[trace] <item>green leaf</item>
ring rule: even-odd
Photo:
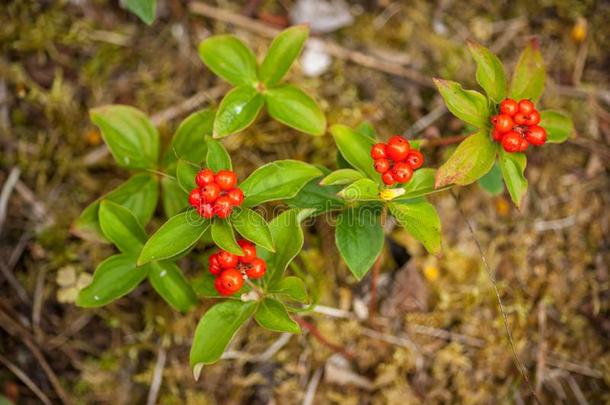
[[[212,238],[215,244],[220,248],[231,253],[238,255],[243,255],[243,252],[240,246],[237,244],[231,223],[227,220],[222,219],[218,218],[214,218],[212,222],[211,231]]]
[[[364,175],[360,172],[356,170],[352,169],[340,169],[330,173],[320,181],[320,185],[326,186],[331,185],[338,185],[349,184],[357,180],[364,178]]]
[[[126,0],[126,8],[140,18],[140,20],[149,25],[153,24],[156,14],[157,0]]]
[[[284,201],[290,208],[307,208],[315,210],[316,215],[326,212],[341,209],[344,207],[344,202],[336,196],[342,186],[319,186],[320,178],[315,178],[308,183],[299,191],[297,195],[290,199]]]
[[[568,139],[574,131],[574,126],[571,118],[563,113],[557,111],[547,110],[541,112],[541,121],[539,125],[543,127],[547,132],[547,142],[552,143],[561,143]]]
[[[249,48],[240,40],[236,37],[231,35],[220,35],[211,37],[201,42],[199,46],[199,55],[206,66],[213,72],[228,82],[236,86],[243,85],[254,85],[257,81],[257,65],[255,56]]]
[[[377,207],[365,206],[350,208],[343,211],[337,219],[337,223],[335,231],[335,242],[340,253],[352,274],[360,281],[371,267],[381,252],[384,242],[384,233],[380,218],[380,211]]]
[[[375,143],[375,141],[366,136],[359,133],[346,126],[337,124],[330,128],[331,133],[341,154],[352,167],[360,171],[377,182],[381,181],[380,175],[374,169],[374,162],[370,155],[371,148]]]
[[[215,111],[206,109],[191,114],[180,124],[172,140],[170,147],[176,157],[197,164],[203,162],[206,156],[207,148],[204,139],[205,134],[212,136]]]
[[[127,294],[137,287],[140,283],[147,275],[150,269],[149,265],[138,267],[136,265],[136,256],[128,254],[121,254],[112,256],[100,263],[96,269],[91,284],[80,291],[76,300],[76,304],[81,307],[88,308],[103,306]]]
[[[199,297],[204,298],[219,298],[240,299],[239,295],[225,296],[220,295],[215,288],[214,284],[216,277],[210,273],[206,268],[204,273],[195,279],[194,279],[192,283],[192,287],[195,292]],[[248,284],[244,284],[240,290],[235,294],[241,294],[250,292],[252,289]]]
[[[269,330],[277,332],[300,333],[301,331],[299,326],[289,315],[286,309],[282,303],[272,298],[266,298],[261,301],[255,314],[255,321],[261,326]]]
[[[255,301],[244,302],[233,300],[228,300],[215,305],[202,317],[197,326],[190,353],[190,364],[194,371],[195,378],[198,378],[203,365],[216,362],[220,357],[237,331],[250,317],[254,312],[257,305]]]
[[[482,129],[466,138],[457,148],[453,154],[438,170],[436,176],[435,188],[440,188],[451,184],[466,185],[471,183],[477,180],[487,173],[492,167],[494,163],[496,154],[496,145],[491,139],[486,129]]]
[[[472,90],[464,90],[460,84],[452,81],[434,78],[434,81],[447,107],[451,113],[463,121],[477,128],[485,128],[490,126],[489,119],[490,112],[488,107],[487,100],[483,95],[476,91]]]
[[[271,235],[276,247],[276,252],[272,252],[261,247],[257,247],[257,252],[258,256],[267,262],[267,271],[263,279],[266,286],[273,286],[282,279],[285,270],[288,265],[300,251],[303,245],[304,238],[300,223],[299,212],[302,210],[296,209],[290,209],[277,216],[269,224]]]
[[[215,138],[221,138],[239,132],[243,130],[252,124],[258,115],[264,103],[264,97],[253,88],[248,86],[241,86],[233,89],[225,95],[219,107],[215,117],[213,133]]]
[[[318,136],[324,134],[326,129],[326,118],[313,98],[297,87],[292,85],[287,84],[268,89],[264,93],[269,115],[278,121],[290,127],[309,134]]]
[[[322,175],[322,172],[314,166],[304,162],[295,160],[279,160],[263,165],[256,170],[239,185],[245,196],[242,206],[247,207],[258,205],[268,201],[288,199],[293,197],[311,180]]]
[[[270,251],[275,251],[273,240],[267,223],[263,217],[255,211],[247,208],[242,208],[236,207],[231,215],[230,220],[236,231],[249,241]]]
[[[192,247],[201,237],[210,225],[210,221],[206,220],[201,217],[193,210],[188,210],[172,217],[155,232],[146,243],[138,259],[138,264],[141,265],[149,262],[165,260],[177,256]]]
[[[147,224],[153,214],[157,204],[158,194],[158,186],[156,176],[144,173],[134,175],[128,180],[115,189],[106,194],[92,203],[84,209],[80,216],[76,219],[72,225],[72,232],[83,239],[95,241],[106,241],[99,225],[98,215],[100,203],[103,200],[114,202],[128,209],[138,218],[139,222],[143,225]]]
[[[138,254],[146,241],[147,235],[136,217],[127,209],[122,206],[110,201],[101,201],[99,211],[99,220],[101,228],[106,238],[113,243],[124,253]]]
[[[367,178],[363,178],[354,182],[343,189],[338,193],[339,196],[348,201],[380,201],[378,185],[372,180]]]
[[[521,54],[513,74],[510,93],[511,97],[518,101],[522,99],[528,99],[535,101],[541,96],[544,89],[544,85],[546,74],[542,55],[540,51],[539,44],[537,39],[531,39]]]
[[[511,153],[505,152],[503,148],[499,148],[499,163],[503,178],[512,200],[519,209],[524,196],[527,191],[528,182],[524,175],[525,168],[527,163],[527,159],[524,153]]]
[[[228,153],[224,147],[220,142],[215,140],[208,136],[205,137],[205,142],[207,146],[206,166],[215,172],[222,170],[232,170],[232,164],[231,159]]]
[[[504,68],[499,58],[485,47],[479,44],[467,40],[469,49],[477,65],[476,77],[477,81],[485,91],[490,99],[497,104],[501,102],[507,95],[507,83]]]
[[[119,166],[130,169],[141,169],[156,168],[158,163],[160,146],[159,134],[156,128],[147,116],[142,112],[132,107],[123,105],[107,105],[90,110],[90,116],[92,121],[101,131],[102,136],[111,153]]]
[[[308,295],[306,290],[305,283],[300,278],[293,276],[289,276],[283,278],[275,285],[269,288],[269,292],[275,294],[282,295],[286,296],[291,299],[302,303],[307,301]]]
[[[164,176],[161,180],[162,192],[162,203],[164,212],[166,217],[172,217],[188,205],[188,194],[181,188],[176,179]]]
[[[497,163],[496,163],[488,173],[479,179],[479,185],[486,191],[493,196],[501,194],[504,190],[504,185],[502,179],[502,173],[500,168]]]
[[[296,25],[281,32],[272,42],[266,56],[261,65],[259,71],[259,77],[267,86],[272,86],[280,82],[289,69],[292,64],[301,51],[306,40],[309,34],[309,27],[306,25]]]
[[[404,199],[411,199],[434,193],[437,191],[434,186],[436,170],[429,168],[423,168],[415,171],[411,180],[402,187],[406,192],[399,198]]]
[[[369,138],[375,142],[376,144],[377,140],[377,133],[373,125],[368,121],[364,121],[356,128],[356,132],[360,133],[360,134]]]
[[[388,204],[390,211],[399,223],[403,227],[416,239],[422,243],[428,252],[435,253],[440,250],[441,244],[441,226],[439,217],[434,206],[423,199],[415,202],[392,202]]]
[[[176,177],[179,185],[184,192],[189,193],[195,188],[197,187],[195,180],[196,175],[199,171],[199,167],[195,166],[193,163],[180,159],[179,159],[176,166]],[[183,201],[187,201],[188,197]]]
[[[197,303],[197,297],[190,285],[183,275],[181,270],[174,262],[157,262],[151,264],[151,269],[148,275],[150,283],[160,296],[173,308],[179,311],[185,312]]]

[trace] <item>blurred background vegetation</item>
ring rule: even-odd
[[[465,219],[473,226],[505,301],[516,348],[538,397],[545,403],[608,403],[610,399],[609,217],[610,107],[610,2],[593,0],[431,1],[361,0],[357,1],[223,0],[202,2],[218,12],[208,16],[188,1],[159,0],[155,24],[146,26],[114,0],[17,0],[4,2],[0,8],[0,368],[0,403],[49,403],[284,404],[531,403],[533,399],[514,363],[493,289]],[[528,37],[538,36],[548,69],[547,88],[541,104],[571,113],[577,130],[569,142],[528,151],[529,191],[521,212],[514,208],[504,192],[492,197],[476,184],[457,191],[457,199],[444,192],[432,198],[442,216],[444,248],[440,255],[432,256],[404,232],[392,232],[380,283],[378,314],[368,319],[369,278],[357,283],[336,255],[332,227],[322,218],[306,228],[305,247],[291,270],[305,274],[324,306],[305,317],[317,330],[290,337],[266,332],[252,323],[240,331],[224,360],[206,368],[196,383],[187,362],[193,329],[209,301],[184,316],[172,311],[145,283],[127,297],[99,310],[82,310],[73,305],[76,293],[112,247],[79,240],[70,233],[70,224],[87,204],[125,179],[128,174],[116,168],[87,116],[88,108],[110,103],[130,104],[156,117],[166,143],[181,119],[193,110],[215,105],[227,87],[201,64],[196,45],[209,35],[234,32],[262,55],[269,42],[255,24],[281,28],[295,21],[311,21],[314,35],[336,47],[332,55],[310,48],[289,75],[321,102],[330,123],[354,125],[370,120],[384,139],[395,133],[431,139],[461,135],[469,131],[444,110],[429,78],[439,75],[475,88],[474,67],[463,42],[469,38],[491,47],[511,69]],[[292,131],[263,116],[248,131],[224,140],[241,178],[262,163],[281,158],[294,158],[334,167],[336,153],[331,136],[315,138]],[[438,166],[454,147],[440,141],[424,150],[428,166]],[[201,257],[194,255],[180,263],[188,277],[205,271]],[[163,221],[160,208],[151,230]],[[244,24],[228,23],[236,14]]]

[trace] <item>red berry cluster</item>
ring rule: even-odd
[[[224,295],[231,295],[240,290],[244,282],[244,278],[257,279],[263,277],[266,271],[266,262],[256,256],[256,249],[254,245],[246,240],[238,240],[238,245],[242,248],[243,256],[239,256],[223,250],[213,254],[209,258],[209,270],[216,278],[214,285],[219,294]]]
[[[494,116],[490,119],[495,128],[492,131],[492,138],[496,141],[501,143],[505,151],[510,152],[522,152],[526,150],[530,144],[534,146],[541,146],[546,142],[547,136],[546,130],[539,125],[541,118],[540,114],[530,100],[524,99],[517,102],[515,100],[507,98],[500,103],[500,114]]]
[[[371,156],[374,160],[374,169],[382,175],[382,180],[386,185],[390,186],[396,183],[406,183],[412,178],[414,170],[420,168],[424,162],[424,158],[422,153],[415,149],[411,149],[408,141],[399,135],[395,135],[389,140],[387,144],[382,143],[378,143],[372,146],[371,151]]]
[[[196,175],[195,180],[198,187],[192,190],[189,196],[189,202],[197,211],[200,216],[209,219],[215,215],[222,219],[226,218],[231,214],[233,207],[241,205],[244,198],[243,192],[239,188],[235,187],[237,182],[237,176],[233,171],[227,170],[220,170],[216,174],[211,170],[206,168],[202,170]]]

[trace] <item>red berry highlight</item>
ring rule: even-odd
[[[528,115],[534,111],[535,111],[535,106],[530,100],[524,99],[518,102],[519,110],[520,112],[526,115]]]
[[[424,161],[424,157],[422,153],[418,150],[414,149],[411,149],[408,154],[406,160],[406,161],[413,170],[415,170],[419,168],[423,165]]]
[[[535,146],[541,146],[545,143],[547,139],[547,135],[546,131],[543,127],[537,126],[533,126],[528,129],[525,136],[528,142]]]
[[[395,180],[392,172],[390,171],[388,171],[382,175],[382,179],[383,183],[389,186],[393,185],[396,181]]]
[[[215,177],[215,181],[222,191],[227,191],[236,186],[237,180],[235,173],[229,170],[220,170]]]
[[[237,266],[238,262],[238,256],[229,252],[222,250],[217,253],[217,259],[218,263],[222,269],[224,269],[233,268]]]
[[[242,274],[234,268],[230,268],[223,271],[219,276],[220,284],[223,289],[230,294],[233,294],[240,290],[243,285],[244,281]]]
[[[509,132],[507,131],[513,130],[512,129],[514,125],[513,119],[508,115],[504,114],[500,114],[497,118],[495,126],[496,129],[502,133]]]
[[[522,137],[518,133],[514,131],[510,131],[504,135],[502,141],[502,145],[505,151],[510,152],[517,152],[520,150]]]
[[[379,159],[386,158],[386,145],[382,143],[376,143],[371,149],[371,157],[375,160]]]
[[[214,182],[214,173],[212,170],[208,169],[204,169],[200,171],[197,173],[195,180],[197,184],[200,188],[205,186],[206,185]]]
[[[254,279],[258,279],[263,277],[266,271],[266,262],[263,260],[259,258],[255,258],[251,263],[249,268],[246,270],[246,274],[249,278]]]
[[[389,158],[395,161],[401,161],[405,159],[410,149],[410,145],[408,141],[399,135],[394,135],[389,141],[386,148],[386,153]]]
[[[381,158],[374,161],[374,169],[378,172],[382,174],[387,172],[390,169],[391,165],[389,160],[384,158]]]
[[[243,256],[238,256],[238,260],[242,263],[247,263],[245,264],[251,263],[256,257],[256,248],[251,242],[242,239],[237,242],[242,249],[243,253]]]
[[[507,115],[512,116],[519,111],[519,107],[517,102],[515,100],[511,99],[504,99],[500,104],[500,112]]]

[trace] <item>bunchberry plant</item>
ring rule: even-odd
[[[235,87],[227,93],[216,110],[195,111],[182,122],[162,155],[159,132],[145,114],[129,106],[113,105],[91,110],[91,116],[118,165],[134,172],[130,179],[88,206],[74,224],[73,231],[85,239],[112,242],[120,252],[99,264],[91,283],[78,294],[77,305],[96,308],[126,295],[147,278],[155,290],[175,309],[183,312],[195,307],[199,299],[219,300],[202,317],[195,332],[189,359],[196,379],[204,366],[218,360],[239,328],[252,316],[259,325],[272,331],[297,333],[301,330],[290,314],[307,310],[314,303],[302,278],[287,274],[288,267],[303,248],[302,221],[307,217],[329,213],[335,220],[335,244],[352,275],[361,280],[381,256],[385,240],[384,223],[390,215],[432,254],[441,249],[441,226],[438,213],[426,196],[454,186],[479,182],[488,189],[495,188],[502,178],[514,202],[519,206],[528,186],[524,174],[527,147],[566,141],[572,130],[571,119],[555,111],[538,111],[537,103],[543,89],[545,73],[537,43],[532,40],[521,55],[509,88],[502,64],[496,56],[480,45],[468,43],[477,65],[476,79],[487,95],[462,88],[458,83],[437,79],[436,83],[449,111],[477,130],[460,144],[450,158],[437,170],[426,166],[420,140],[395,135],[383,143],[371,124],[365,123],[354,129],[337,123],[329,128],[338,150],[335,171],[296,160],[281,160],[267,163],[240,180],[220,139],[241,131],[253,123],[265,104],[271,117],[295,129],[314,135],[324,135],[327,121],[315,101],[296,86],[281,82],[309,36],[307,26],[295,26],[284,31],[274,40],[260,66],[251,50],[234,36],[217,36],[204,40],[199,46],[200,56],[209,69]],[[195,278],[184,277],[177,261],[193,251],[200,253],[204,264]],[[156,209],[160,195],[166,221],[149,237],[145,230]],[[273,201],[283,203],[281,213],[264,217],[259,211],[265,203]]]

